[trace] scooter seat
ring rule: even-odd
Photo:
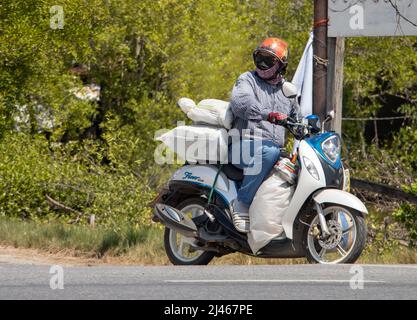
[[[244,176],[243,170],[229,163],[224,165],[223,166],[222,170],[228,178],[234,181],[242,181]]]
[[[280,158],[287,158],[291,160],[291,155],[287,152],[283,150],[281,150],[280,154]]]
[[[223,169],[222,170],[228,178],[234,181],[242,181],[244,177],[244,173],[242,169],[239,168],[232,164],[228,163],[223,165]],[[291,159],[290,155],[285,151],[281,151],[280,156],[280,158],[287,158]]]

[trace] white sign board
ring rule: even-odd
[[[328,10],[329,20],[328,37],[376,36],[406,36],[417,35],[417,0],[328,0]]]

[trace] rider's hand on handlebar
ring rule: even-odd
[[[269,112],[268,118],[267,120],[272,123],[278,125],[284,126],[287,122],[288,115],[286,114],[281,113],[277,112],[271,112],[270,114]]]

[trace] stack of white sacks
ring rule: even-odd
[[[228,134],[227,130],[231,129],[233,120],[233,115],[228,102],[215,99],[207,99],[200,101],[197,105],[193,100],[186,98],[182,98],[178,101],[178,105],[181,109],[193,123],[192,125],[179,126],[157,138],[157,140],[162,141],[168,148],[172,150],[179,156],[190,163],[215,163],[219,162],[223,163],[227,162],[228,148]]]
[[[191,163],[227,163],[228,157],[228,130],[232,128],[233,116],[228,102],[214,99],[203,100],[197,104],[192,100],[187,98],[181,98],[178,102],[179,108],[193,121],[192,125],[179,126],[156,139],[161,141],[183,159]],[[282,220],[295,189],[293,182],[289,183],[279,175],[278,166],[272,170],[270,175],[262,184],[258,190],[249,210],[250,220],[250,232],[248,236],[248,242],[254,254],[272,240],[283,233]]]

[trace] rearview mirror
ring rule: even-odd
[[[290,99],[296,98],[298,92],[297,87],[292,83],[287,81],[283,83],[282,87],[282,91],[285,97],[286,97]]]
[[[333,109],[332,111],[328,112],[327,116],[329,119],[330,120],[334,119],[335,115],[335,113]]]

